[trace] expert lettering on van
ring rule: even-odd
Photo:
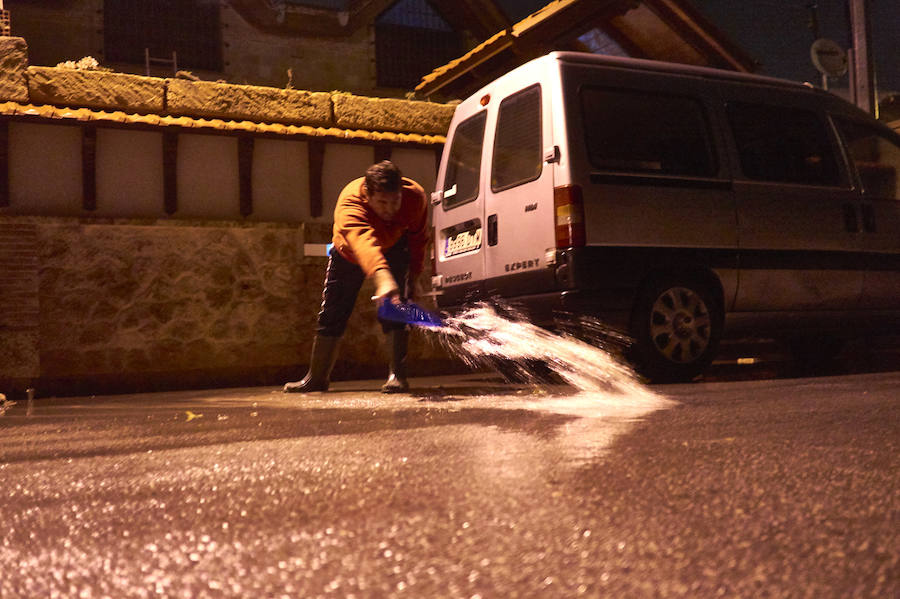
[[[712,362],[723,336],[766,335],[782,337],[823,357],[850,336],[900,331],[900,135],[832,94],[789,81],[706,68],[570,52],[554,52],[506,73],[458,105],[449,130],[433,196],[436,246],[434,281],[440,307],[451,311],[476,298],[501,297],[515,303],[538,324],[552,327],[559,314],[590,315],[627,334],[634,340],[628,357],[645,376],[654,381],[691,380]]]

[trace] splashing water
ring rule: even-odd
[[[471,366],[489,366],[500,370],[505,377],[532,383],[546,382],[548,371],[578,391],[572,393],[553,390],[548,393],[543,389],[524,397],[518,395],[516,401],[493,403],[497,407],[521,408],[578,417],[559,429],[547,443],[558,449],[560,456],[579,462],[593,459],[611,448],[616,439],[630,430],[634,424],[656,410],[673,407],[676,403],[641,384],[632,369],[616,359],[612,353],[580,340],[571,334],[551,332],[536,326],[501,304],[498,309],[486,303],[480,303],[445,321],[445,327],[429,330],[437,332],[443,345]],[[581,321],[580,333],[617,341],[599,321]]]
[[[500,315],[494,307],[485,303],[480,303],[456,316],[446,319],[444,328],[438,329],[446,347],[472,366],[499,366],[507,372],[512,368],[515,375],[529,382],[538,382],[546,378],[535,372],[534,365],[548,369],[581,392],[626,395],[656,395],[640,383],[632,369],[615,359],[612,354],[601,348],[592,346],[568,334],[557,334],[536,326],[514,313],[510,319]]]

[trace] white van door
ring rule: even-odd
[[[537,83],[504,97],[494,109],[488,123],[489,132],[487,139],[490,149],[490,163],[485,170],[490,176],[485,183],[484,217],[486,226],[485,266],[486,290],[488,295],[519,296],[547,291],[547,250],[555,247],[553,180],[553,163],[559,159],[559,151],[552,145],[550,100],[548,92]]]
[[[472,114],[466,111],[467,105],[460,105],[456,114],[471,114],[460,122],[451,124],[450,151],[446,153],[438,178],[438,189],[432,197],[435,233],[434,248],[437,272],[433,286],[441,291],[440,306],[459,305],[480,294],[484,273],[485,225],[483,215],[483,190],[481,168],[487,111],[480,108]]]

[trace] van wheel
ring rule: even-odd
[[[700,374],[709,366],[717,350],[721,336],[723,318],[721,306],[707,285],[691,278],[679,278],[667,276],[653,280],[641,291],[636,302],[631,321],[631,331],[635,341],[629,355],[639,372],[654,382],[673,382],[688,381]]]

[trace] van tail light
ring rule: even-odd
[[[581,187],[577,185],[566,185],[554,188],[554,204],[556,247],[559,249],[584,246],[586,242],[583,196]]]

